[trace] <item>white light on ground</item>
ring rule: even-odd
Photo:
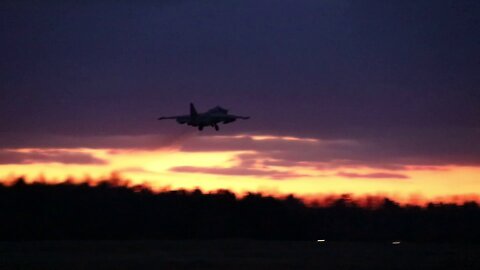
[[[319,240],[316,241],[320,243],[326,242],[327,241],[323,239],[319,239]]]
[[[394,245],[398,245],[402,242],[398,241],[393,241],[392,244]]]

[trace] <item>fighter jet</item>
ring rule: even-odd
[[[228,114],[228,110],[225,109],[219,106],[213,108],[204,113],[198,113],[193,103],[190,103],[190,114],[188,115],[175,116],[163,117],[158,118],[158,120],[174,119],[180,124],[186,124],[194,127],[198,127],[198,130],[202,131],[204,127],[209,126],[213,126],[217,132],[219,129],[218,123],[228,124],[235,121],[238,119],[249,119],[250,117]]]

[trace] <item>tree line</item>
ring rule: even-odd
[[[480,206],[475,202],[467,202],[462,205],[431,203],[425,207],[413,206],[402,206],[385,197],[375,208],[363,207],[350,200],[348,196],[340,196],[327,206],[307,206],[298,198],[290,196],[281,199],[254,193],[239,198],[229,191],[222,190],[212,193],[203,193],[199,190],[190,191],[180,190],[156,193],[146,188],[130,188],[116,185],[106,181],[97,185],[65,183],[55,184],[35,183],[27,185],[23,179],[18,179],[15,183],[8,185],[0,185],[0,240],[56,240],[79,239],[214,239],[235,238],[273,240],[309,240],[324,239],[338,241],[376,241],[455,242],[473,243],[480,241]]]

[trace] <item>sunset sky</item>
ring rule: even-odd
[[[61,181],[71,177],[79,181],[115,175],[134,184],[146,183],[153,188],[199,188],[206,191],[228,189],[238,193],[253,191],[269,194],[293,194],[307,198],[328,194],[387,195],[406,201],[420,198],[449,201],[455,196],[475,199],[480,193],[480,1],[416,1],[282,0],[180,1],[46,1],[3,1],[0,5],[0,55],[0,181],[8,181],[18,176],[49,181]],[[187,114],[189,102],[194,102],[200,112],[219,105],[234,114],[247,115],[252,119],[220,126],[220,132],[207,127],[202,133],[191,127],[156,120],[159,116]]]

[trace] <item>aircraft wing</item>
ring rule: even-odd
[[[234,117],[238,119],[241,119],[246,120],[251,118],[248,116],[243,116],[231,115]]]
[[[169,116],[167,117],[159,117],[158,120],[175,119],[176,119],[182,116]]]

